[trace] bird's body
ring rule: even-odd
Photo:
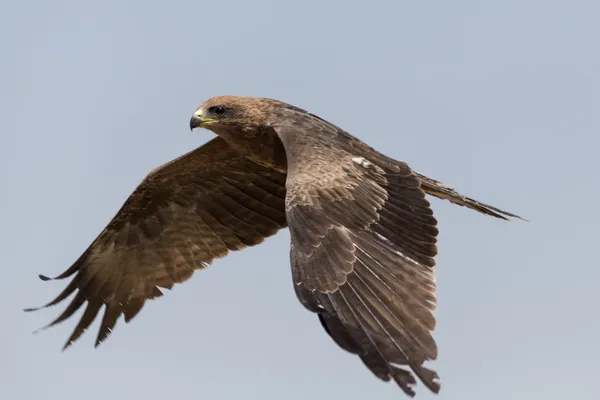
[[[407,164],[385,156],[336,126],[299,108],[275,100],[224,96],[211,99],[201,105],[191,120],[191,127],[204,127],[219,135],[205,145],[151,172],[129,198],[111,222],[79,259],[57,279],[76,275],[65,290],[49,305],[53,305],[76,293],[68,307],[50,326],[65,320],[85,303],[87,308],[66,345],[76,340],[105,306],[97,344],[105,340],[122,314],[127,322],[140,311],[146,300],[163,295],[159,288],[168,288],[189,278],[195,269],[200,269],[231,251],[257,244],[288,225],[291,235],[291,264],[295,290],[299,300],[308,310],[317,313],[324,328],[339,346],[357,355],[376,376],[387,381],[392,379],[408,394],[413,395],[412,386],[417,382],[410,370],[433,392],[440,390],[436,373],[424,367],[423,362],[437,358],[437,347],[430,333],[434,328],[435,291],[434,258],[436,254],[437,223],[425,197],[427,193],[499,218],[517,216],[463,196],[447,186],[412,171]]]

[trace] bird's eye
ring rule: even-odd
[[[217,115],[223,115],[225,112],[226,111],[224,107],[222,106],[213,106],[209,108],[209,112],[213,113]]]

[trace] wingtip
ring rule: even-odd
[[[415,365],[411,365],[411,368],[427,388],[433,393],[438,394],[441,388],[440,378],[436,371],[426,368],[422,366]]]
[[[73,340],[69,339],[62,348],[61,351],[61,352],[65,353],[64,352],[71,347],[74,342]]]
[[[392,367],[391,374],[392,378],[400,388],[407,396],[411,397],[415,397],[416,393],[414,388],[417,384],[415,377],[409,372],[403,369],[395,367]]]
[[[48,281],[53,279],[53,278],[40,274],[38,274],[39,279],[41,279],[43,281]]]
[[[52,326],[51,322],[50,324],[48,324],[33,331],[32,334],[37,334],[42,331],[47,329]]]
[[[104,341],[98,340],[97,339],[94,345],[94,348],[97,349],[103,342]]]
[[[47,328],[48,327],[42,327],[37,329],[31,332],[33,333],[31,334],[35,335],[42,331],[43,330]]]

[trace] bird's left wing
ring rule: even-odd
[[[151,172],[135,190],[108,225],[74,264],[55,279],[73,278],[64,290],[48,306],[56,304],[75,294],[66,309],[49,326],[65,321],[85,304],[85,310],[65,347],[75,341],[90,325],[104,308],[96,345],[105,340],[122,314],[127,323],[140,311],[146,301],[162,295],[160,288],[169,288],[190,278],[194,270],[204,268],[216,258],[224,257],[229,252],[257,244],[286,226],[284,210],[285,174],[256,164],[236,152],[221,138],[216,138],[197,149]]]
[[[437,347],[431,335],[436,323],[432,313],[435,307],[434,257],[436,253],[436,222],[417,177],[406,164],[378,160],[360,153],[358,147],[348,145],[346,134],[334,126],[314,116],[293,110],[286,111],[273,126],[285,147],[288,165],[286,215],[291,234],[291,261],[296,294],[306,308],[319,314],[320,321],[336,343],[346,350],[358,355],[374,374],[385,381],[392,379],[409,395],[414,395],[412,387],[417,381],[410,371],[398,366],[407,365],[431,391],[438,392],[437,373],[423,367],[423,362],[437,358]]]

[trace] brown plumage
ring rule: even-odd
[[[430,333],[435,329],[435,266],[437,223],[425,194],[429,194],[498,218],[520,217],[461,195],[439,182],[412,171],[406,163],[388,158],[327,121],[291,105],[270,99],[223,96],[210,99],[200,106],[190,122],[191,128],[204,127],[218,134],[217,138],[151,172],[136,189],[110,223],[71,267],[55,279],[74,278],[59,296],[44,307],[55,305],[75,293],[67,308],[48,327],[64,321],[85,305],[85,311],[64,348],[76,341],[104,308],[96,346],[108,337],[122,314],[127,323],[140,311],[146,301],[162,295],[160,288],[169,288],[190,278],[194,271],[202,268],[231,251],[258,244],[288,225],[291,233],[291,263],[296,294],[301,303],[309,310],[316,313],[325,330],[340,347],[357,355],[376,376],[385,381],[393,380],[409,395],[414,395],[415,375],[433,392],[439,392],[438,374],[422,366],[425,361],[437,359],[437,346]]]

